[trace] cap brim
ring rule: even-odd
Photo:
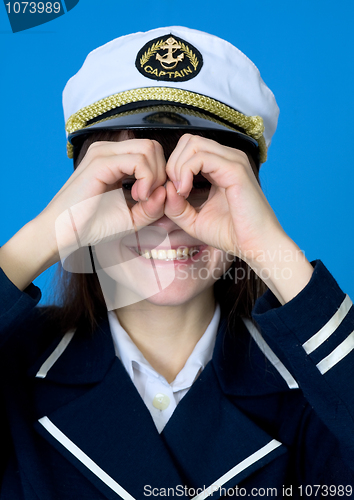
[[[259,149],[257,141],[244,133],[241,129],[233,128],[217,119],[189,109],[185,109],[168,105],[170,106],[154,106],[143,109],[137,109],[117,114],[117,110],[113,110],[102,117],[97,118],[98,121],[92,121],[85,127],[77,131],[70,134],[68,138],[74,149],[74,160],[76,159],[79,151],[84,141],[91,135],[97,132],[105,131],[124,130],[142,130],[146,129],[153,130],[178,130],[193,131],[195,132],[202,131],[204,136],[209,131],[221,144],[239,149],[245,152],[251,156],[257,165],[259,164]]]

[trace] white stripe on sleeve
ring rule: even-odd
[[[319,331],[308,340],[302,346],[307,354],[311,353],[315,350],[333,334],[339,326],[344,319],[348,313],[353,304],[351,300],[347,294],[346,296],[336,313],[332,317]]]
[[[328,356],[323,359],[316,365],[321,374],[325,373],[329,370],[345,357],[348,354],[354,349],[354,330],[346,339],[331,352]]]
[[[271,349],[265,341],[256,327],[249,319],[243,318],[243,320],[250,334],[257,345],[267,358],[273,365],[286,382],[290,389],[294,389],[299,388],[298,384],[294,378],[283,364]]]

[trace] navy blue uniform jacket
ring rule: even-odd
[[[317,260],[311,282],[292,301],[282,306],[269,291],[259,299],[253,312],[253,322],[239,319],[234,332],[228,332],[225,319],[220,322],[213,358],[178,405],[162,434],[158,434],[149,412],[115,353],[107,319],[103,322],[92,337],[80,328],[63,336],[36,305],[40,298],[40,291],[32,284],[22,293],[1,273],[0,335],[1,441],[1,477],[0,500],[94,500],[140,499],[168,496],[183,498],[194,497],[215,499],[225,495],[225,490],[238,486],[234,496],[264,497],[293,498],[349,497],[348,490],[330,495],[327,485],[347,486],[354,484],[354,313],[352,304],[322,263]]]

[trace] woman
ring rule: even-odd
[[[320,261],[310,264],[279,224],[258,183],[258,170],[276,127],[278,109],[274,98],[251,61],[228,43],[211,35],[174,26],[122,37],[90,53],[79,73],[69,81],[63,94],[70,152],[76,170],[45,210],[16,234],[0,251],[3,304],[1,309],[3,402],[4,410],[3,482],[0,499],[143,498],[147,496],[213,497],[236,496],[272,496],[287,497],[352,496],[353,470],[353,390],[349,383],[353,369],[353,306]],[[60,259],[67,274],[63,308],[38,310],[39,291],[31,283],[35,277]],[[270,288],[256,303],[250,320],[251,308],[262,288],[260,279]]]

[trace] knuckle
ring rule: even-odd
[[[248,157],[247,153],[242,150],[237,150],[240,156],[248,163]]]
[[[157,152],[162,152],[163,154],[163,148],[161,144],[156,140],[152,139],[154,140],[151,140],[152,143],[154,147]]]
[[[239,181],[240,182],[245,182],[248,176],[248,170],[246,166],[241,162],[234,162],[230,164],[230,171]]]
[[[107,146],[107,141],[95,141],[89,146],[88,151],[94,151],[98,149],[102,149],[106,144]]]
[[[154,173],[150,170],[148,170],[145,177],[148,179],[149,179],[153,180],[155,177]]]
[[[143,177],[146,179],[150,179],[154,177],[154,175],[145,156],[143,155],[138,155],[138,159],[135,163],[136,165],[136,169],[137,169],[139,173],[139,177]]]
[[[98,145],[98,142],[93,142],[88,148],[85,156],[89,156],[92,157],[96,154]]]
[[[102,171],[100,172],[102,172],[106,170],[106,169],[110,170],[114,169],[114,164],[111,157],[104,157],[98,156],[94,158],[93,159],[91,163],[92,167],[92,169],[96,172]]]
[[[151,154],[155,152],[155,145],[154,143],[155,141],[148,139],[142,139],[142,144],[144,153],[147,154]]]
[[[88,146],[88,151],[91,151],[96,148],[100,145],[100,142],[98,141],[94,141],[96,142],[91,143],[89,147]]]
[[[140,168],[149,169],[149,166],[148,161],[145,154],[140,152],[133,155],[132,154],[132,159],[134,163],[136,168]]]
[[[99,156],[93,156],[90,163],[91,164],[91,168],[92,168],[95,170],[106,165],[107,163],[107,159],[100,158]]]
[[[104,151],[105,143],[102,141],[95,141],[89,146],[85,155],[87,157],[93,159],[101,155]]]
[[[189,142],[189,141],[193,136],[193,134],[187,133],[185,134],[184,134],[179,138],[178,143],[179,144],[183,146]]]
[[[197,150],[194,155],[195,160],[199,163],[199,162],[203,164],[208,160],[209,154],[206,152],[202,150]]]
[[[193,147],[199,147],[199,146],[203,140],[203,138],[197,135],[191,135],[189,139],[190,145],[191,143]]]

